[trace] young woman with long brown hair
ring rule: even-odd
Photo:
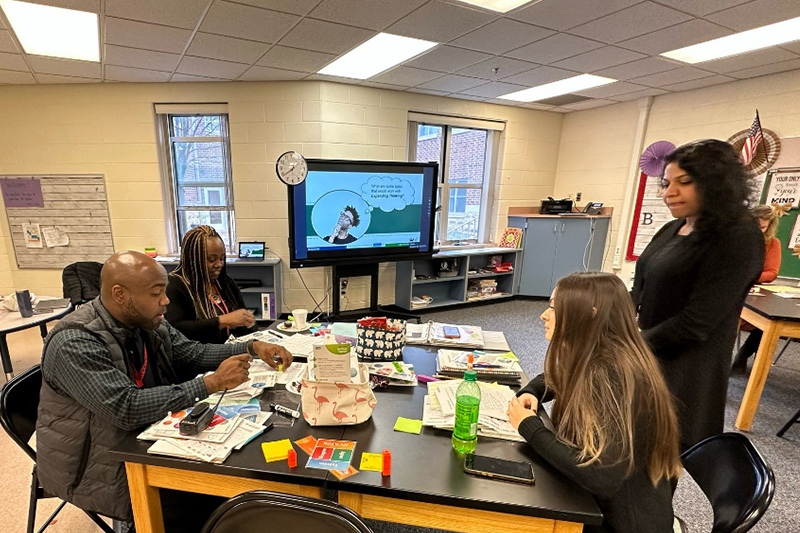
[[[212,226],[202,225],[191,229],[185,235],[182,242],[180,264],[169,276],[167,295],[170,301],[165,317],[169,323],[190,339],[206,343],[223,343],[230,335],[239,336],[255,331],[255,316],[245,306],[241,293],[233,280],[227,275],[225,247],[221,237]]]
[[[604,515],[604,524],[600,529],[587,527],[586,532],[636,533],[645,531],[656,533],[672,531],[673,517],[671,481],[677,479],[681,471],[678,447],[678,424],[669,393],[656,360],[639,332],[631,299],[625,286],[616,275],[598,272],[571,274],[558,282],[548,308],[542,315],[546,338],[551,341],[545,358],[545,371],[530,382],[509,405],[509,420],[540,456],[569,478],[593,494]],[[555,432],[549,431],[537,414],[540,403],[553,400],[552,415]]]

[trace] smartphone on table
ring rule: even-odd
[[[527,462],[497,458],[472,454],[466,454],[465,459],[464,469],[468,474],[527,484],[534,484],[535,480],[532,465]]]
[[[460,338],[460,333],[458,328],[453,326],[443,326],[443,333],[445,338],[456,339]]]

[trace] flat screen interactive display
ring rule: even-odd
[[[290,252],[290,264],[291,268],[372,261],[378,262],[410,259],[433,254],[434,238],[435,205],[438,171],[438,163],[415,163],[308,159],[308,176],[302,183],[289,188]]]

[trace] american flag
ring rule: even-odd
[[[762,141],[762,131],[758,111],[756,111],[756,116],[752,124],[739,156],[742,164],[746,166],[750,164],[753,158],[758,146]]]

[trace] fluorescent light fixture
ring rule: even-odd
[[[800,17],[795,18],[693,45],[660,54],[662,56],[687,63],[693,64],[736,55],[761,49],[793,41],[800,40]]]
[[[523,102],[532,102],[579,91],[612,83],[618,81],[615,79],[587,74],[580,75],[535,87],[514,92],[500,96],[498,98]]]
[[[0,4],[13,30],[27,54],[100,62],[98,14],[13,0],[0,0]]]
[[[319,74],[359,79],[368,79],[394,66],[429,50],[439,43],[384,33],[380,33],[318,71]]]
[[[542,0],[459,0],[462,2],[485,8],[496,12],[505,13],[527,3],[537,3]]]

